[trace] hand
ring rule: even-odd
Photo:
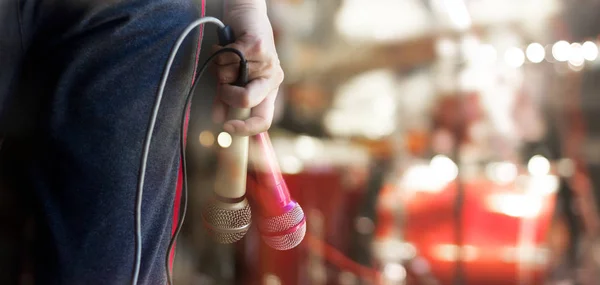
[[[268,18],[264,1],[255,1],[243,1],[230,5],[224,22],[233,28],[236,38],[236,42],[227,46],[242,51],[249,64],[249,82],[247,86],[241,87],[231,85],[238,77],[239,58],[235,54],[227,53],[218,56],[215,61],[216,71],[219,83],[213,109],[213,120],[219,123],[224,122],[224,130],[230,133],[240,135],[253,135],[268,130],[271,125],[273,117],[275,102],[279,87],[285,77],[279,61],[275,46],[272,28]],[[225,122],[228,107],[245,108],[251,108],[251,117],[244,121],[238,120],[230,120]],[[214,52],[224,47],[216,46],[215,45]]]

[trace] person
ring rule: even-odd
[[[0,153],[0,221],[3,225],[0,237],[0,284],[18,284],[20,246],[13,245],[23,240],[17,228],[25,222],[23,215],[29,207],[32,211],[35,227],[32,276],[35,284],[85,284],[92,285],[130,284],[134,262],[134,207],[142,147],[161,74],[172,46],[185,27],[204,13],[205,0],[200,5],[192,0],[53,0],[0,0],[0,130],[3,141]],[[167,284],[164,262],[177,217],[181,174],[179,150],[179,119],[184,107],[184,96],[191,86],[197,67],[195,63],[201,45],[199,40],[191,38],[177,56],[159,113],[151,146],[143,198],[142,221],[143,247],[139,284]],[[243,52],[250,63],[249,84],[245,87],[231,86],[237,76],[237,57],[224,53],[216,61],[219,90],[213,108],[213,119],[223,124],[225,130],[234,134],[251,135],[267,130],[272,121],[275,98],[283,77],[264,0],[228,0],[224,22],[233,28],[237,39],[231,46]],[[245,121],[225,121],[226,110],[229,106],[251,108],[251,117]]]

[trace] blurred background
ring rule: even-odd
[[[188,145],[192,176],[188,217],[179,243],[175,268],[175,284],[249,284],[266,285],[459,284],[598,284],[600,269],[598,190],[600,186],[600,100],[600,60],[598,54],[600,27],[600,0],[268,0],[270,13],[286,78],[279,95],[275,122],[270,132],[278,159],[293,197],[303,206],[309,224],[305,240],[291,251],[275,251],[264,245],[254,226],[244,240],[233,246],[216,245],[207,235],[200,218],[201,206],[212,188],[217,149],[229,147],[230,136],[209,122],[209,112],[214,92],[214,79],[207,78],[195,100]],[[203,54],[206,59],[215,40],[215,31],[207,28]],[[208,0],[209,14],[220,16],[220,1]]]

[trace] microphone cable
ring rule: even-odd
[[[216,24],[219,28],[219,34],[228,32],[228,27],[216,18],[207,16],[198,19],[187,26],[185,30],[181,33],[174,45],[170,53],[163,72],[149,121],[149,126],[146,132],[141,159],[136,192],[135,211],[134,215],[135,225],[135,257],[131,285],[137,285],[139,277],[141,262],[142,247],[141,224],[143,190],[150,147],[151,142],[161,102],[172,65],[179,49],[185,39],[193,29],[203,24],[210,23]],[[231,48],[223,48],[210,56],[203,65],[187,95],[181,119],[180,140],[180,152],[182,167],[182,201],[183,205],[182,214],[178,222],[175,232],[172,236],[168,246],[165,262],[168,284],[172,285],[172,278],[169,266],[169,259],[174,244],[182,227],[187,209],[187,198],[188,194],[185,149],[185,139],[184,141],[186,115],[199,79],[205,71],[214,58],[220,54],[228,52],[234,53],[238,55],[240,59],[240,66],[247,68],[247,62],[244,56],[239,50]]]

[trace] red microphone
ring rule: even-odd
[[[253,209],[259,214],[258,227],[264,242],[271,247],[277,250],[288,250],[293,248],[300,244],[304,237],[306,232],[306,220],[304,212],[298,203],[291,198],[289,191],[281,173],[268,133],[264,132],[252,137],[250,144],[250,159],[254,168],[254,173],[258,187],[249,193],[253,201],[258,207]]]

